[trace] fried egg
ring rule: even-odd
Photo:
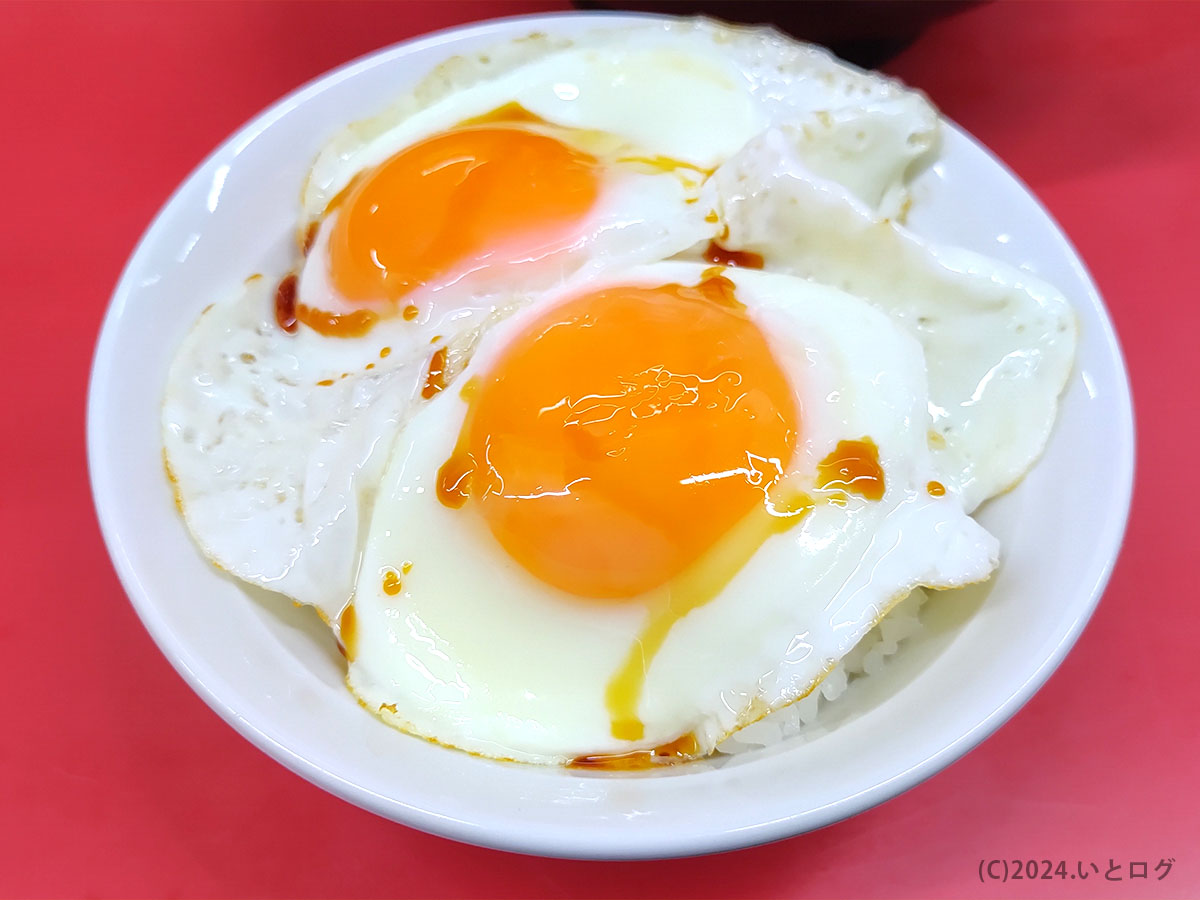
[[[162,418],[165,462],[184,518],[201,551],[228,573],[316,607],[336,628],[354,587],[365,531],[388,450],[411,413],[457,373],[487,329],[575,278],[588,278],[661,260],[709,243],[725,227],[700,194],[711,173],[773,122],[794,125],[794,151],[873,209],[891,209],[902,203],[904,175],[936,144],[937,114],[919,94],[837,62],[829,54],[762,30],[732,29],[706,22],[650,22],[634,28],[592,31],[571,41],[536,35],[445,63],[390,109],[336,134],[316,159],[303,187],[298,232],[303,250],[295,274],[250,280],[243,289],[215,299],[181,345],[168,376]]]
[[[349,684],[364,706],[405,731],[486,756],[532,762],[581,765],[704,755],[729,733],[807,695],[875,623],[916,586],[948,588],[985,579],[997,564],[997,543],[943,486],[926,438],[928,394],[921,346],[886,314],[836,288],[780,274],[671,261],[574,282],[490,330],[457,380],[414,415],[395,442],[375,503],[353,604],[342,613]]]
[[[720,232],[711,210],[698,205],[698,190],[713,171],[771,125],[788,124],[796,154],[869,205],[897,212],[904,202],[904,176],[936,143],[937,115],[920,94],[838,62],[824,52],[759,29],[735,29],[699,20],[688,23],[653,22],[617,31],[596,30],[573,41],[555,42],[541,36],[445,64],[394,108],[337,134],[315,162],[304,190],[305,244],[312,247],[298,286],[302,321],[332,333],[361,330],[382,315],[445,323],[444,304],[455,321],[489,312],[488,291],[519,283],[529,291],[551,287],[581,267],[627,266],[664,259]]]

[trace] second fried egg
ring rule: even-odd
[[[368,708],[405,730],[484,755],[545,763],[581,763],[628,754],[703,755],[730,732],[806,694],[890,607],[916,586],[951,587],[986,578],[996,564],[997,544],[940,485],[925,439],[926,385],[920,346],[881,313],[841,291],[781,275],[665,262],[574,285],[491,330],[456,383],[415,415],[395,445],[376,503],[354,601],[343,616],[350,686]]]

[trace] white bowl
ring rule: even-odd
[[[375,112],[448,55],[480,48],[532,30],[572,33],[597,24],[594,15],[572,14],[495,21],[420,38],[351,63],[284,98],[225,142],[183,183],[149,228],[125,269],[103,325],[92,372],[88,416],[90,472],[101,526],[117,571],[143,622],[169,660],[210,706],[257,746],[310,781],[381,816],[458,840],[528,853],[595,858],[642,858],[705,853],[760,843],[824,826],[892,797],[938,771],[977,744],[1024,704],[1066,655],[1096,605],[1118,552],[1132,491],[1133,427],[1128,382],[1110,320],[1081,261],[1054,222],[1015,177],[968,135],[948,125],[942,161],[919,178],[913,226],[921,233],[1027,266],[1066,292],[1080,317],[1080,350],[1050,447],[1020,487],[986,505],[980,517],[1005,548],[1001,570],[988,589],[936,598],[927,606],[928,629],[892,660],[889,677],[860,680],[829,711],[819,732],[760,751],[643,774],[589,773],[497,763],[436,746],[394,731],[361,709],[343,684],[343,667],[332,640],[312,614],[266,592],[248,592],[201,559],[177,514],[162,466],[158,411],[168,363],[181,338],[207,302],[252,272],[283,273],[289,262],[298,188],[317,150],[340,125]]]

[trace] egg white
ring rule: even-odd
[[[732,731],[805,695],[893,605],[916,586],[951,587],[987,578],[997,562],[997,542],[964,513],[959,498],[930,496],[926,486],[937,474],[925,438],[927,394],[921,348],[883,313],[836,289],[778,274],[727,269],[741,299],[787,373],[800,403],[802,439],[793,465],[809,475],[839,441],[871,437],[878,445],[887,491],[878,503],[852,497],[844,507],[823,502],[793,529],[769,538],[717,596],[676,623],[648,669],[638,713],[646,728],[642,741],[614,739],[603,693],[649,619],[648,598],[619,603],[581,600],[542,584],[507,556],[469,505],[459,511],[443,507],[434,491],[438,470],[452,452],[468,406],[454,388],[439,395],[414,416],[396,442],[377,497],[354,599],[356,639],[347,682],[366,707],[401,729],[486,756],[558,764],[576,757],[654,747],[691,732],[705,753]],[[594,280],[590,285],[696,283],[704,267],[689,263],[664,263]],[[527,322],[546,307],[518,314],[487,333],[460,379],[483,372]],[[389,596],[383,585],[388,572],[401,573],[401,591]]]
[[[402,320],[384,323],[364,337],[332,340],[305,328],[288,335],[274,319],[275,282],[257,276],[207,309],[185,338],[169,369],[162,412],[163,450],[180,509],[197,543],[214,563],[238,577],[312,605],[334,621],[351,594],[360,550],[360,524],[365,520],[394,434],[408,414],[426,364],[427,349],[418,355],[390,351],[403,335]]]
[[[921,343],[929,378],[929,441],[943,482],[962,497],[967,511],[1015,484],[1039,456],[1049,436],[1075,353],[1076,323],[1070,304],[1060,291],[1027,272],[962,248],[934,245],[862,204],[844,187],[812,170],[795,150],[794,140],[784,131],[770,130],[752,142],[718,171],[705,186],[705,201],[718,209],[728,229],[727,245],[763,254],[768,267],[841,288],[874,304]]]

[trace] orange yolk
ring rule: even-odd
[[[597,598],[629,598],[662,585],[684,570],[766,498],[766,492],[788,466],[798,437],[798,413],[792,389],[762,334],[732,295],[732,284],[718,274],[696,286],[616,287],[580,296],[554,309],[513,342],[474,392],[455,454],[439,472],[439,496],[450,507],[472,502],[505,550],[534,576],[572,594]]]
[[[599,183],[596,159],[549,136],[517,128],[498,125],[456,129],[429,137],[397,153],[356,183],[341,202],[329,243],[331,275],[335,288],[352,301],[395,300],[417,287],[488,264],[533,258],[570,244],[598,195]]]

